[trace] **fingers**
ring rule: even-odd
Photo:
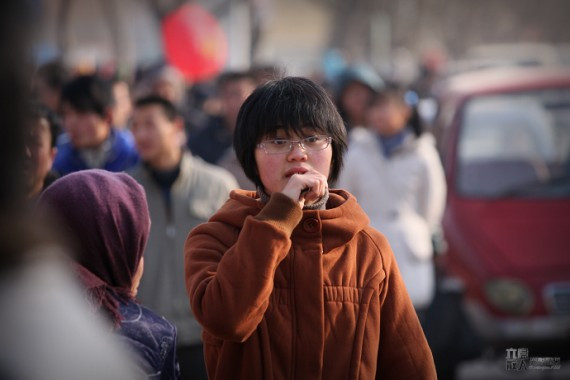
[[[313,203],[322,197],[325,193],[327,184],[326,183],[326,179],[319,177],[311,178],[308,182],[307,187],[307,191],[302,195],[304,199],[307,204]]]
[[[311,171],[306,173],[293,175],[282,192],[298,202],[302,208],[306,204],[310,204],[320,199],[326,192],[328,185],[326,177],[317,171]]]

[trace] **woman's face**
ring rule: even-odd
[[[371,98],[371,90],[363,84],[358,82],[352,82],[346,87],[341,96],[340,102],[348,118],[350,123],[359,125],[364,123],[364,117],[366,110],[366,106]]]
[[[264,187],[265,192],[269,195],[275,192],[281,192],[285,186],[290,180],[292,173],[304,173],[310,170],[315,170],[328,178],[331,166],[332,158],[332,145],[329,144],[326,149],[315,151],[306,151],[301,148],[299,144],[294,144],[292,148],[288,153],[268,154],[261,148],[257,147],[255,151],[255,158],[260,179]],[[299,136],[295,134],[288,135],[284,130],[280,130],[274,135],[263,137],[262,141],[276,138],[292,140],[299,140],[306,137],[323,134],[308,128],[303,131],[303,136]]]
[[[368,108],[367,115],[368,126],[383,136],[390,136],[396,134],[405,127],[411,112],[408,107],[394,100],[389,100],[379,103],[375,103]]]

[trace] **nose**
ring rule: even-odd
[[[296,161],[300,160],[303,161],[307,159],[307,155],[306,151],[303,147],[301,141],[293,141],[295,142],[291,142],[292,146],[290,151],[288,154],[288,159],[292,161],[294,160]]]

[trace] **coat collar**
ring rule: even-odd
[[[331,189],[329,199],[326,210],[304,210],[302,220],[293,232],[293,239],[303,239],[307,236],[303,232],[302,227],[305,220],[312,219],[317,219],[321,225],[321,234],[323,242],[323,249],[325,253],[335,248],[345,245],[358,233],[369,225],[369,218],[357,203],[356,198],[346,191],[338,189]],[[263,208],[263,204],[259,199],[255,191],[235,190],[230,193],[230,199],[220,210],[213,219],[224,222],[241,228],[246,217],[250,215],[254,216]]]

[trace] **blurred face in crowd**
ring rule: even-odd
[[[350,123],[357,125],[362,125],[365,121],[364,116],[365,118],[366,107],[369,102],[371,95],[371,90],[362,83],[354,81],[348,84],[341,95],[340,101],[342,108],[346,113]]]
[[[56,148],[51,146],[51,141],[52,137],[48,121],[44,118],[40,118],[34,122],[32,126],[26,142],[26,149],[25,172],[26,184],[28,191],[28,196],[32,197],[40,193],[45,179],[52,166],[57,150]]]
[[[367,115],[368,125],[376,132],[383,136],[391,136],[399,132],[405,127],[411,111],[404,103],[393,98],[389,98],[381,101],[374,102],[368,107]]]
[[[62,109],[63,118],[62,118],[64,129],[68,134],[72,144],[76,148],[80,149],[91,148],[97,148],[108,138],[111,128],[111,111],[104,117],[94,112],[88,111],[78,111],[67,103],[64,103]]]
[[[161,106],[157,104],[151,104],[143,106],[136,107],[133,113],[132,122],[131,126],[138,152],[143,160],[152,166],[159,169],[168,169],[174,167],[178,163],[181,153],[181,145],[184,129],[182,119],[169,120]]]
[[[177,87],[174,83],[164,80],[160,80],[155,83],[153,90],[153,93],[166,99],[176,104],[180,102],[180,95]]]
[[[36,80],[35,87],[39,101],[44,104],[54,112],[58,112],[60,104],[61,96],[60,90],[55,89],[50,87],[42,78],[38,77]]]
[[[224,84],[220,90],[220,98],[222,105],[222,110],[226,124],[233,132],[236,122],[240,107],[248,96],[252,93],[256,86],[255,82],[251,79],[241,79],[236,81],[231,81]]]
[[[120,81],[113,84],[113,88],[112,88],[114,100],[113,113],[113,124],[116,126],[121,128],[126,126],[131,115],[132,111],[132,104],[129,87],[127,83],[122,81]]]

